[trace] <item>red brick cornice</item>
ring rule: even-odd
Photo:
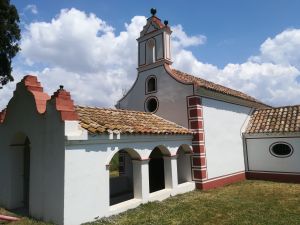
[[[62,85],[51,97],[51,101],[53,101],[55,105],[57,111],[59,111],[61,115],[61,118],[63,121],[68,120],[78,120],[79,118],[77,113],[75,109],[74,103],[71,97],[70,93],[63,89]]]
[[[43,88],[38,80],[36,76],[31,75],[27,75],[16,85],[16,89],[14,92],[14,97],[18,96],[19,90],[24,90],[29,92],[34,98],[35,103],[38,114],[43,114],[46,112],[48,99],[54,104],[55,109],[60,112],[62,121],[69,120],[78,120],[78,116],[75,110],[74,102],[71,98],[70,93],[66,91],[62,87],[54,93],[51,97],[43,91]],[[7,113],[7,108],[0,112],[0,124],[4,122]]]
[[[43,92],[43,88],[40,83],[39,81],[38,83],[37,77],[32,75],[26,75],[21,81],[21,82],[17,84],[17,90],[19,86],[25,86],[28,91],[32,94],[35,100],[37,112],[41,114],[45,113],[46,109],[46,104],[50,97],[48,94]]]

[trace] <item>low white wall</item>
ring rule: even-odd
[[[246,170],[245,169],[242,135],[242,131],[245,122],[248,118],[251,112],[251,108],[206,98],[202,98],[204,127],[205,135],[205,140],[207,167],[208,179],[225,175]]]
[[[50,221],[59,224],[63,224],[63,214],[64,206],[63,202],[64,168],[64,123],[61,121],[59,113],[49,105],[47,113],[42,115],[37,113],[36,109],[36,105],[32,95],[26,91],[19,89],[9,104],[7,114],[4,123],[0,125],[0,205],[9,208],[15,208],[22,205],[23,195],[23,180],[22,176],[23,168],[21,168],[23,161],[23,146],[10,146],[11,144],[24,144],[24,137],[21,143],[16,143],[13,140],[17,133],[22,133],[30,139],[30,173],[29,212],[32,217],[46,221]]]
[[[252,138],[254,139],[246,138],[247,149],[247,153],[248,169],[251,171],[262,171],[283,172],[293,172],[300,173],[300,137],[280,137],[282,138],[274,137],[266,137],[264,138]],[[293,148],[294,150],[292,155],[288,157],[284,158],[279,158],[272,155],[269,150],[270,145],[278,141],[285,142],[289,143]]]
[[[84,142],[82,141],[66,141],[65,162],[65,210],[64,212],[65,224],[74,225],[90,221],[106,216],[121,212],[129,205],[120,207],[116,205],[109,207],[109,170],[107,166],[114,154],[120,150],[130,148],[135,150],[143,159],[147,159],[155,147],[161,145],[167,147],[171,155],[175,155],[180,145],[184,144],[191,146],[192,135],[186,135],[125,135],[121,135],[120,139],[109,140],[109,135],[89,136],[89,140]],[[134,182],[134,188],[135,198],[141,198],[140,203],[149,201],[148,159],[143,161],[134,161],[133,166],[133,178],[143,178],[138,182]]]

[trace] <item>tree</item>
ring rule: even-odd
[[[0,0],[0,89],[4,85],[13,80],[11,63],[12,59],[17,53],[20,49],[18,42],[21,38],[21,34],[19,26],[19,16],[17,10],[15,6],[10,4],[10,0]]]

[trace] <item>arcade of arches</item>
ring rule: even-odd
[[[167,148],[163,146],[156,146],[151,152],[147,160],[142,160],[139,154],[134,149],[122,149],[115,153],[110,162],[109,167],[110,176],[109,181],[110,205],[113,205],[133,199],[151,199],[152,195],[155,201],[155,195],[176,189],[177,187],[186,183],[192,183],[191,168],[191,157],[192,151],[188,145],[182,145],[177,149],[177,154],[172,156]]]

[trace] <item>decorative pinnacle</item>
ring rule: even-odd
[[[151,16],[155,16],[157,11],[155,8],[151,8],[150,13],[153,15]]]
[[[59,88],[61,90],[63,90],[64,86],[62,85],[60,85]]]
[[[164,20],[164,25],[167,26],[168,24],[168,20]]]

